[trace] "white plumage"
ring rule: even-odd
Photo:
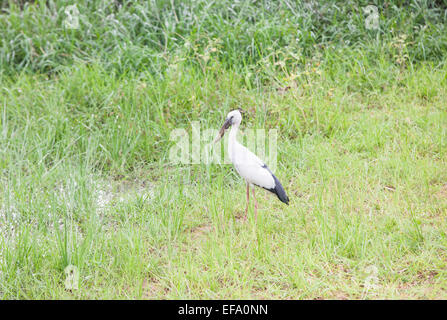
[[[269,189],[274,188],[275,184],[274,180],[272,176],[268,170],[264,167],[264,163],[254,154],[236,140],[235,139],[232,143],[230,139],[228,148],[230,160],[231,160],[236,170],[248,183],[252,185],[257,185]],[[233,131],[234,127],[230,130]]]
[[[236,137],[242,118],[241,113],[237,110],[233,110],[228,114],[224,124],[221,129],[215,142],[219,141],[227,129],[231,126],[228,143],[228,149],[229,157],[236,170],[245,180],[247,184],[247,205],[245,213],[247,215],[249,200],[249,186],[253,186],[253,195],[255,203],[255,218],[257,215],[257,204],[254,191],[254,185],[261,187],[271,192],[276,194],[281,201],[288,204],[289,200],[280,182],[265,164],[262,160],[244,146],[237,141]]]

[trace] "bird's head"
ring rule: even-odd
[[[229,112],[223,125],[214,141],[216,143],[222,138],[228,128],[233,125],[238,125],[241,123],[242,117],[240,110],[234,110],[230,112]]]

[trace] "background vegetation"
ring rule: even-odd
[[[79,29],[65,28],[66,9],[73,1],[4,1],[0,1],[0,293],[1,299],[74,298],[252,298],[267,299],[368,298],[446,298],[447,120],[446,100],[447,2],[414,0],[400,1],[173,1],[75,1],[80,14]],[[200,121],[203,128],[218,128],[228,111],[237,108],[245,109],[243,128],[278,129],[278,175],[291,199],[288,208],[261,189],[257,191],[260,208],[258,223],[241,221],[245,203],[244,184],[229,165],[169,165],[170,132],[175,128],[190,129],[191,121]],[[367,5],[376,5],[379,15],[379,29],[366,29]],[[67,287],[66,266],[74,266],[79,271],[79,289]]]

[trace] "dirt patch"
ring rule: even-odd
[[[422,270],[417,273],[417,279],[421,282],[426,282],[424,281],[433,282],[433,280],[438,274],[439,273],[435,270]]]
[[[435,270],[421,270],[417,272],[416,280],[415,280],[408,282],[400,283],[398,286],[398,290],[401,295],[406,297],[408,293],[408,289],[409,290],[416,287],[421,287],[425,286],[426,287],[424,291],[427,295],[432,290],[431,288],[433,283],[435,282],[435,278],[438,274],[439,273]]]
[[[214,228],[212,225],[208,224],[200,224],[200,225],[193,227],[188,230],[193,240],[196,240],[208,234],[214,230]]]
[[[147,278],[143,280],[142,288],[143,290],[143,299],[152,299],[157,298],[161,296],[166,296],[169,292],[169,288],[163,286],[158,280],[150,278]]]
[[[245,211],[236,211],[234,215],[236,220],[237,221],[243,223],[247,218],[245,214]]]
[[[446,199],[447,197],[447,184],[444,184],[440,189],[435,195],[438,199]]]

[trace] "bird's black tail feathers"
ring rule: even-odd
[[[272,175],[275,181],[275,188],[270,190],[268,190],[275,194],[276,194],[279,199],[279,200],[288,205],[289,203],[289,199],[283,187],[280,182],[273,173]]]
[[[279,200],[288,205],[289,203],[289,199],[282,185],[275,175],[271,172],[269,168],[264,164],[263,168],[264,167],[265,168],[271,173],[275,183],[275,187],[270,189],[262,187],[265,189],[275,194],[276,194],[279,199]]]

